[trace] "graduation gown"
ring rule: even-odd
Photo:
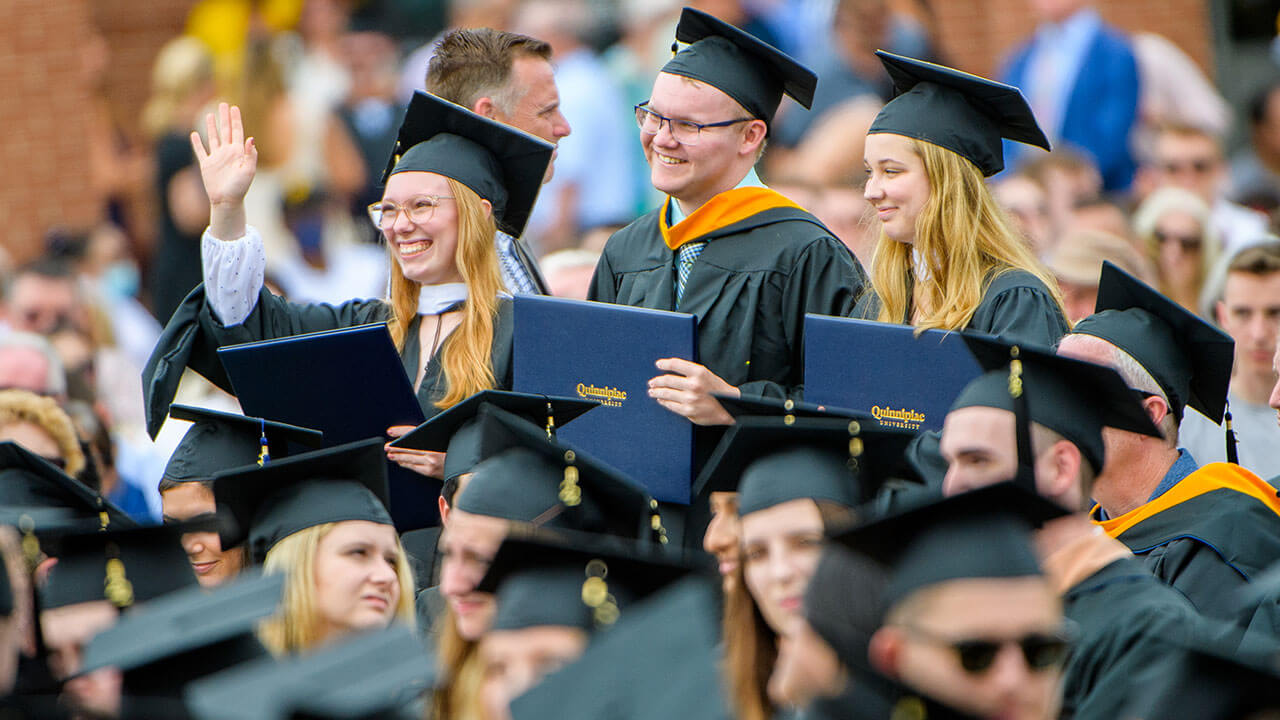
[[[1280,558],[1280,501],[1274,488],[1244,468],[1226,463],[1212,463],[1196,470],[1159,497],[1123,515],[1106,520],[1098,520],[1096,507],[1093,521],[1132,550],[1155,576],[1183,594],[1201,614],[1245,625],[1280,627],[1280,622],[1254,617],[1259,613],[1274,614],[1276,605],[1269,603],[1240,608],[1235,600],[1239,590]]]
[[[607,243],[594,276],[587,299],[648,308],[686,312],[697,316],[699,362],[747,395],[783,397],[797,393],[802,385],[803,359],[802,328],[805,313],[845,316],[862,291],[867,278],[851,252],[811,214],[793,205],[770,208],[693,235],[688,239],[709,241],[693,266],[680,304],[675,300],[676,254],[665,241],[664,205],[616,232]],[[697,220],[717,199],[713,200],[671,230]],[[769,192],[760,188],[737,189]]]
[[[1066,318],[1047,287],[1034,275],[1024,270],[1013,269],[998,274],[990,283],[965,329],[977,331],[997,336],[1009,341],[1023,342],[1052,348],[1069,329]],[[850,316],[875,320],[880,308],[879,298],[872,293],[867,293],[857,304]]]
[[[230,327],[223,325],[205,299],[205,288],[202,283],[186,297],[164,329],[143,372],[144,402],[148,431],[154,438],[166,418],[184,369],[189,367],[226,392],[235,394],[216,354],[217,348],[228,345],[330,330],[387,320],[390,316],[390,307],[382,300],[355,300],[337,305],[292,303],[261,288],[255,308],[242,324]],[[491,350],[491,356],[497,389],[510,389],[512,381],[512,305],[504,299],[499,302]],[[446,382],[438,351],[427,366],[416,397],[426,416],[431,417],[439,411],[434,404],[445,394]],[[411,379],[416,377],[420,354],[419,335],[421,317],[411,321],[401,355],[406,372]]]
[[[1108,720],[1114,718],[1135,689],[1137,679],[1146,668],[1164,663],[1181,647],[1217,644],[1230,652],[1238,640],[1235,627],[1201,617],[1185,597],[1159,580],[1135,557],[1126,557],[1112,561],[1063,593],[1063,615],[1076,624],[1077,634],[1072,652],[1064,669],[1061,718]]]

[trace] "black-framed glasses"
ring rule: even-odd
[[[1028,667],[1033,671],[1043,671],[1062,666],[1072,646],[1066,629],[1051,633],[1030,633],[1021,637],[1005,639],[983,638],[952,638],[911,626],[901,626],[910,634],[931,643],[948,647],[954,651],[964,671],[972,675],[980,675],[990,670],[1003,647],[1011,643],[1019,647]]]
[[[421,225],[429,221],[441,200],[453,200],[453,196],[433,195],[419,195],[409,199],[404,205],[385,200],[374,203],[368,206],[368,215],[375,226],[382,230],[389,230],[395,223],[401,211],[405,212],[414,225]]]
[[[635,113],[637,125],[643,134],[655,135],[661,131],[663,124],[667,125],[673,138],[678,142],[684,145],[696,145],[699,140],[701,131],[707,128],[727,127],[739,123],[752,121],[750,117],[712,123],[698,123],[693,121],[670,118],[653,111],[647,107],[648,101],[635,105]]]

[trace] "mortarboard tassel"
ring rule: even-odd
[[[582,587],[581,594],[582,602],[593,611],[593,621],[597,627],[608,626],[614,624],[620,615],[615,597],[610,594],[606,580],[608,572],[607,564],[603,560],[593,559],[587,565],[584,571],[587,577]]]
[[[265,420],[260,417],[260,452],[257,460],[257,464],[260,468],[270,461],[270,456],[267,436],[265,434]]]
[[[1019,358],[1020,348],[1015,345],[1010,348],[1011,359],[1008,386],[1009,392],[1014,401],[1017,452],[1018,465],[1014,481],[1024,485],[1034,491],[1036,487],[1034,472],[1032,447],[1030,437],[1030,418],[1023,380],[1022,363]]]
[[[119,548],[112,543],[108,548],[108,558],[106,563],[104,585],[104,595],[112,604],[119,608],[126,608],[132,605],[134,601],[133,588],[125,573],[125,566],[119,555]]]
[[[1239,465],[1237,442],[1232,423],[1232,416],[1229,407],[1229,403],[1227,401],[1224,415],[1226,459],[1228,463]]]
[[[549,398],[546,403],[546,424],[545,428],[548,439],[554,439],[555,435],[555,422],[553,406]]]

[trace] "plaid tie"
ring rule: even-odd
[[[707,244],[707,241],[690,241],[678,247],[676,261],[677,276],[675,286],[676,299],[677,305],[681,302],[686,284],[694,264],[696,260]]]

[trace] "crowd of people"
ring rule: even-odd
[[[454,3],[435,38],[409,33],[389,2],[196,3],[188,31],[159,51],[141,124],[153,145],[89,163],[105,196],[103,221],[86,231],[51,230],[37,260],[0,270],[0,700],[15,717],[132,718],[813,718],[1245,718],[1280,712],[1280,222],[1280,142],[1270,125],[1279,79],[1246,108],[1250,142],[1228,157],[1231,109],[1190,58],[1165,38],[1111,28],[1088,0],[1030,0],[1038,27],[989,80],[945,63],[925,4],[905,1],[626,3],[614,12],[583,0]],[[697,355],[659,358],[628,402],[657,404],[693,437],[686,497],[670,497],[556,434],[561,427],[609,413],[597,397],[534,393],[519,380],[518,296],[550,295],[694,316]],[[383,323],[425,420],[347,443],[285,410],[246,415],[221,359],[224,347]],[[874,388],[898,407],[948,391],[949,411],[928,428],[806,398],[807,315],[858,319],[955,342],[912,346],[938,371]],[[673,452],[654,428],[601,424],[656,457]],[[938,379],[961,361],[979,368],[961,389],[945,390]],[[334,383],[387,368],[357,355]],[[149,194],[153,226],[129,203]],[[843,367],[840,382],[857,388],[864,370]]]

